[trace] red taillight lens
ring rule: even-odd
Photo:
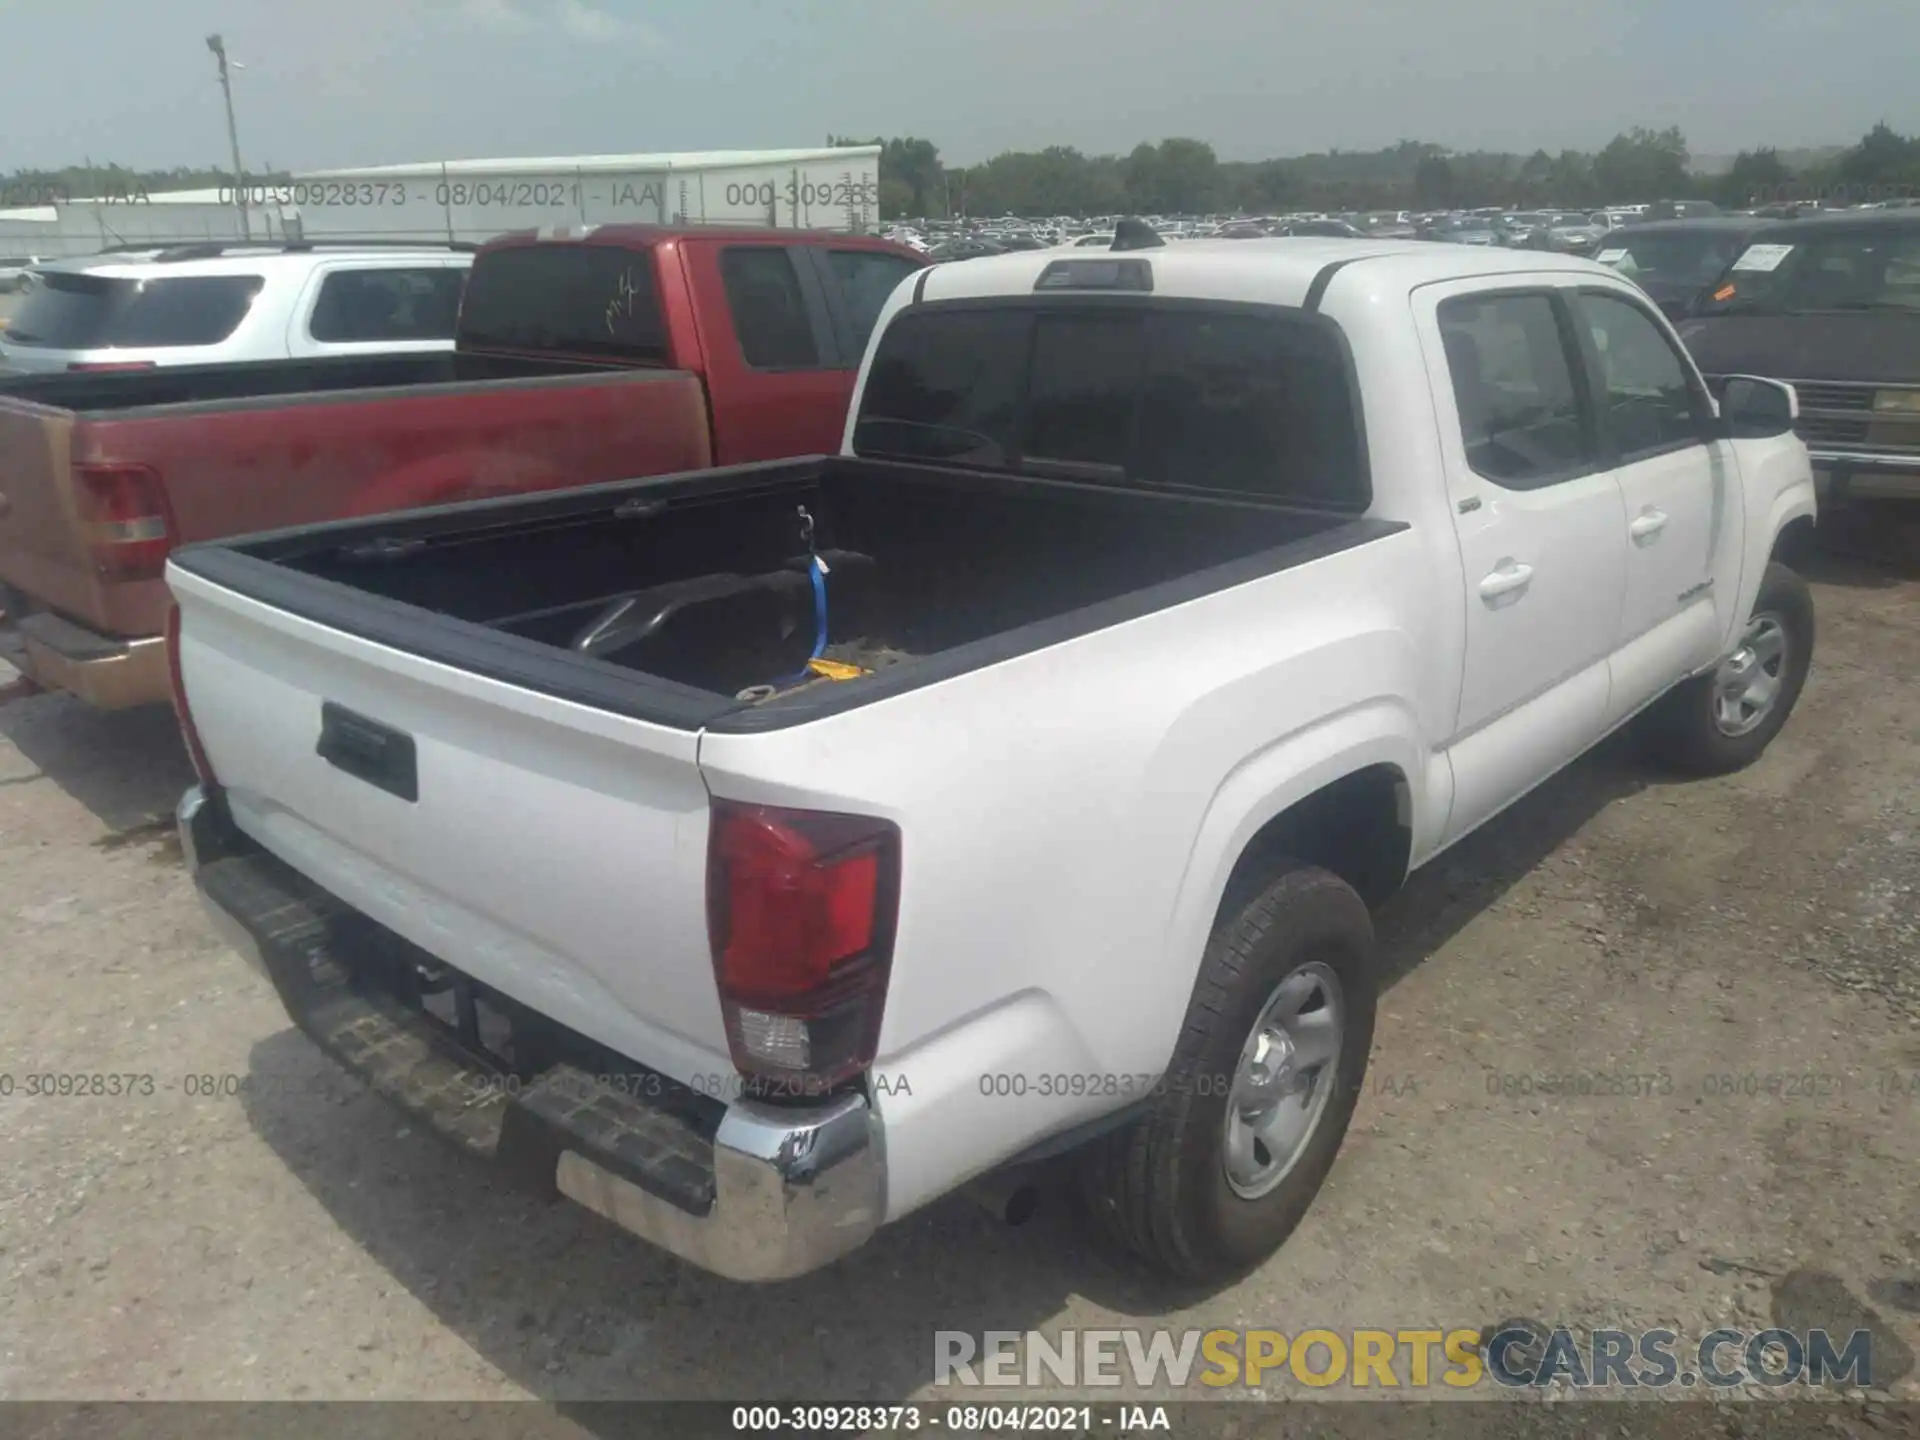
[[[98,570],[104,575],[117,580],[151,579],[160,575],[173,542],[173,522],[158,472],[145,465],[81,464],[73,467]]]
[[[714,801],[708,867],[710,941],[733,1058],[741,1073],[795,1085],[804,1092],[828,1088],[865,1068],[875,1056],[889,973],[898,896],[900,840],[897,826],[869,817]]]
[[[181,616],[177,606],[169,606],[165,635],[170,685],[175,712],[189,756],[202,786],[210,789],[216,786],[217,782],[190,713],[185,692],[180,650]]]
[[[69,372],[103,372],[141,370],[156,368],[156,361],[130,361],[128,362],[74,362],[69,364],[67,368]]]

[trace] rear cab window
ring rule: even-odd
[[[339,268],[324,275],[308,320],[308,333],[315,341],[334,343],[445,341],[453,338],[467,272],[466,267]]]
[[[41,270],[7,329],[8,344],[63,349],[145,349],[215,345],[231,337],[246,317],[265,280],[259,275],[121,277]]]
[[[670,346],[658,298],[653,256],[648,251],[582,243],[538,243],[484,251],[475,259],[462,302],[456,338],[460,348],[561,354],[619,364],[669,364]]]
[[[917,307],[897,316],[880,338],[856,419],[853,449],[864,456],[1007,470],[1359,511],[1371,501],[1360,407],[1344,339],[1326,318],[1268,307],[1171,301],[1159,306],[1049,304]]]

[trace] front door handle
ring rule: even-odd
[[[1503,597],[1523,591],[1530,583],[1533,573],[1532,565],[1507,560],[1481,580],[1478,589],[1482,598],[1491,602]]]
[[[1668,522],[1667,513],[1649,506],[1629,524],[1629,534],[1636,543],[1644,544],[1655,538]]]

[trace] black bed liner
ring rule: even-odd
[[[805,457],[313,525],[185,547],[170,562],[187,573],[298,617],[463,671],[620,715],[677,729],[752,732],[782,729],[957,676],[1383,538],[1407,528],[1404,523],[1300,508],[1292,512],[1322,527],[1314,533],[888,667],[851,684],[815,685],[758,704],[645,673],[383,596],[293,567],[297,558],[374,541],[403,548],[420,539],[466,538],[603,515],[649,516],[680,505],[738,498],[814,484],[833,473],[902,484],[966,485],[984,490],[1124,494],[1136,505],[1207,506],[1271,515],[1273,503],[1145,492],[1088,482],[1054,480],[849,457]]]

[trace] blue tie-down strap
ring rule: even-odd
[[[782,687],[816,678],[810,662],[821,657],[828,642],[828,603],[825,579],[827,567],[818,555],[809,556],[808,567],[814,599],[815,619],[815,638],[808,662],[797,672],[775,683]]]
[[[825,581],[826,567],[817,554],[809,557],[809,567],[815,604],[816,636],[810,659],[818,659],[823,653],[828,641],[828,603]]]

